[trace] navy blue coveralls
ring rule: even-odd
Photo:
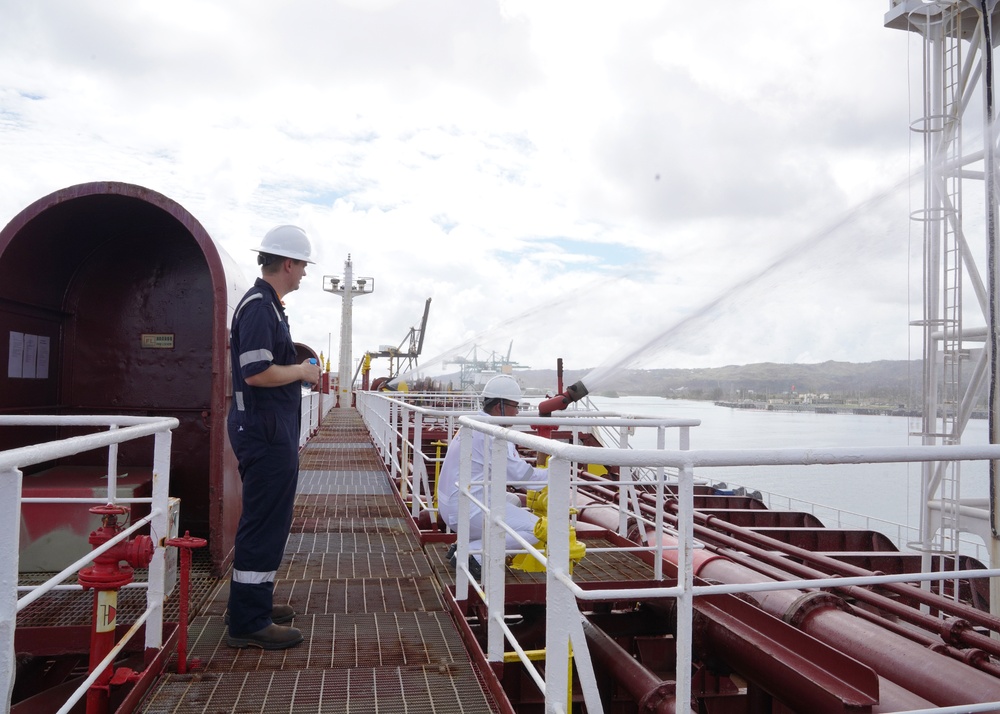
[[[258,278],[237,307],[232,322],[230,340],[233,383],[233,401],[227,423],[229,437],[237,459],[243,486],[242,512],[237,531],[229,602],[230,634],[250,634],[271,625],[274,582],[291,526],[298,475],[298,449],[300,418],[301,384],[296,382],[278,387],[254,387],[247,384],[246,378],[265,371],[271,364],[286,365],[296,364],[296,353],[285,314],[278,295],[266,281]]]

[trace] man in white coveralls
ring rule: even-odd
[[[458,532],[459,477],[462,439],[471,438],[472,480],[471,492],[475,498],[485,503],[484,485],[474,483],[482,481],[487,461],[491,456],[493,438],[475,430],[463,427],[457,433],[450,443],[439,475],[438,494],[439,514],[450,529]],[[483,401],[480,416],[517,416],[523,392],[514,378],[508,375],[498,375],[487,382],[480,395]],[[518,454],[513,443],[507,442],[507,482],[531,482],[512,485],[524,491],[536,485],[539,489],[548,482],[548,468],[535,468]],[[539,517],[522,506],[516,494],[508,494],[505,510],[505,522],[529,543],[536,541],[534,530]],[[483,541],[483,512],[474,502],[470,502],[470,551],[481,550]],[[477,580],[480,576],[480,563],[476,555],[470,555],[469,570]],[[518,549],[522,547],[509,532],[506,536],[506,548]],[[455,545],[446,554],[453,567],[455,566]]]

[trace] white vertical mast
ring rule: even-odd
[[[338,370],[338,407],[348,407],[352,405],[353,368],[352,359],[353,299],[358,296],[369,294],[374,291],[374,278],[354,278],[350,253],[345,262],[343,277],[324,276],[324,290],[338,294],[342,297],[342,312],[339,361]]]

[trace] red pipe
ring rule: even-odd
[[[543,401],[538,406],[539,416],[549,416],[555,411],[565,409],[568,405],[581,399],[589,393],[587,388],[582,381],[578,381],[559,394]]]
[[[588,641],[590,653],[604,667],[608,670],[616,683],[622,685],[637,704],[638,710],[641,714],[675,714],[676,696],[676,683],[663,680],[637,661],[608,634],[584,618],[582,622],[584,633]]]
[[[747,542],[755,544],[767,551],[778,550],[794,558],[823,568],[823,572],[836,574],[849,577],[853,576],[864,577],[874,575],[872,571],[848,564],[830,557],[776,540],[742,527],[730,523],[715,516],[708,516],[695,512],[694,517],[696,522],[710,528],[710,532],[723,530],[739,537],[733,541],[740,543]],[[977,625],[996,631],[1000,631],[1000,618],[979,610],[961,604],[935,593],[922,590],[905,583],[884,583],[878,587],[909,599],[913,599],[934,609],[946,612],[965,619]],[[672,499],[666,507],[677,510],[680,506]],[[783,557],[782,562],[787,563],[788,559]]]
[[[815,605],[815,609],[806,610],[800,601],[803,593],[799,589],[746,594],[765,611],[789,622],[805,632],[869,666],[881,676],[898,682],[906,689],[938,706],[953,706],[978,702],[1000,700],[1000,681],[984,673],[919,646],[911,641],[829,605]],[[740,584],[774,581],[723,557],[702,559],[695,575],[714,582]],[[578,507],[583,506],[578,518],[614,531],[618,528],[618,513],[612,509],[587,508],[587,496],[578,493]],[[677,539],[661,533],[658,538],[666,545],[676,547]]]
[[[699,539],[721,545],[747,554],[755,561],[744,565],[773,579],[824,578],[834,574],[845,576],[871,576],[875,573],[771,538],[753,531],[727,522],[715,516],[708,516],[694,512],[695,531]],[[995,656],[1000,656],[1000,643],[973,630],[970,623],[1000,632],[1000,619],[937,594],[914,587],[905,583],[884,583],[880,588],[919,602],[934,610],[950,614],[959,619],[946,620],[927,614],[868,589],[854,586],[837,588],[847,596],[867,603],[937,635],[944,641],[980,648]],[[648,503],[648,494],[643,494],[640,508],[649,515],[655,514],[654,506]],[[823,566],[826,570],[815,570],[794,561],[801,560]],[[589,487],[611,499],[614,495],[607,488]],[[665,507],[676,511],[679,507],[676,500],[670,499]],[[768,572],[760,563],[770,564],[782,573]],[[705,559],[695,559],[696,574]],[[717,529],[729,531],[739,538],[720,534]],[[667,514],[668,519],[675,520],[674,514]]]
[[[950,621],[928,614],[863,587],[847,586],[837,588],[847,596],[867,603],[937,635],[945,642],[961,643],[982,649],[996,656],[1000,656],[1000,643],[972,629],[971,622],[995,631],[1000,630],[1000,620],[988,614],[936,594],[902,583],[886,583],[878,587],[954,616]],[[750,557],[767,562],[797,578],[826,578],[832,574],[844,576],[872,576],[876,573],[842,563],[826,556],[821,556],[724,522],[713,516],[703,516],[696,513],[695,519],[724,528],[742,537],[728,536],[706,526],[695,526],[699,538],[746,552]],[[818,570],[802,565],[783,555],[774,555],[774,550],[797,559],[809,560],[828,567],[824,570]]]

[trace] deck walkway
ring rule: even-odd
[[[228,580],[217,584],[189,626],[189,659],[195,666],[187,675],[177,674],[175,661],[145,699],[140,711],[159,714],[226,712],[422,713],[457,712],[480,714],[499,711],[477,675],[441,595],[439,581],[408,521],[409,517],[399,501],[356,409],[333,409],[301,454],[299,486],[292,531],[276,585],[275,602],[292,604],[297,613],[294,625],[303,631],[305,643],[286,651],[239,650],[226,647],[223,617],[228,595]]]

